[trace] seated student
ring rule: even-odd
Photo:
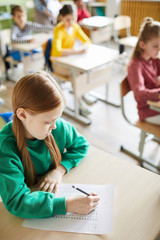
[[[53,192],[56,190],[57,184],[61,182],[63,176],[72,168],[77,166],[87,153],[89,144],[86,140],[71,124],[60,118],[65,106],[65,99],[58,85],[55,81],[48,73],[41,72],[28,74],[20,79],[16,84],[13,90],[12,100],[13,114],[13,122],[8,123],[0,132],[0,195],[7,210],[11,213],[19,217],[26,218],[46,218],[51,217],[56,214],[64,214],[71,212],[82,214],[87,214],[91,211],[96,208],[100,197],[94,193],[89,196],[77,196],[70,198],[61,197],[57,198]],[[29,190],[33,186],[38,187],[37,191]]]
[[[87,35],[83,32],[81,28],[75,21],[72,5],[68,4],[64,5],[60,11],[60,13],[62,21],[58,23],[54,30],[54,37],[52,42],[51,51],[50,55],[53,56],[57,57],[62,56],[66,56],[80,54],[84,54],[87,50],[88,46],[91,42]],[[89,109],[87,107],[85,103],[92,103],[96,101],[95,98],[83,96],[83,97],[85,101],[80,100],[80,110],[81,114],[86,116],[87,115],[91,113]],[[69,76],[71,73],[70,74],[70,69],[65,67],[59,66],[53,63],[53,66],[54,72],[58,73],[65,76]],[[74,47],[76,40],[77,38],[82,44],[80,48],[76,49]]]
[[[74,0],[74,2],[77,7],[77,22],[78,22],[84,19],[84,18],[88,18],[92,16],[90,14],[86,7],[85,2],[84,4],[83,0]]]
[[[148,103],[147,105],[147,100],[158,101],[160,100],[160,60],[158,56],[160,48],[160,22],[153,21],[153,18],[145,18],[140,30],[138,41],[133,53],[132,58],[128,66],[128,78],[130,86],[134,93],[135,99],[137,101],[137,105],[139,117],[142,122],[144,120],[151,123],[160,125],[160,113],[150,109]]]
[[[12,43],[27,43],[34,42],[33,33],[34,32],[48,32],[53,30],[53,26],[48,26],[37,24],[39,23],[31,22],[27,21],[27,15],[25,9],[24,9],[20,6],[14,6],[12,9],[12,17],[13,15],[14,24],[11,29],[11,39]],[[13,59],[21,61],[20,51],[10,51],[10,55],[14,58]],[[39,50],[35,50],[37,49],[33,50],[33,53],[39,52]],[[27,55],[29,54],[24,54]]]

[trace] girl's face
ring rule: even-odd
[[[62,20],[64,24],[64,27],[67,28],[72,27],[75,22],[74,15],[75,14],[67,14],[67,15],[63,17],[62,15]]]
[[[17,111],[17,115],[22,122],[25,129],[26,137],[28,139],[35,139],[42,140],[44,139],[51,134],[52,129],[56,129],[56,120],[61,116],[64,109],[64,107],[62,104],[55,109],[47,112],[35,114],[31,114],[24,109],[23,108],[19,108]]]
[[[143,57],[147,60],[150,58],[154,58],[153,59],[157,58],[160,50],[160,37],[156,37],[158,38],[153,38],[146,43],[145,44],[142,40],[140,43],[140,46],[143,51],[142,56]]]

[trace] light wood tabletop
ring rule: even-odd
[[[113,19],[111,18],[110,18],[103,16],[95,16],[88,18],[84,18],[83,20],[79,22],[80,26],[84,27],[93,28],[101,28],[112,24],[113,23]]]
[[[160,101],[152,101],[148,100],[147,103],[149,105],[150,105],[160,108]]]
[[[109,63],[116,59],[118,55],[118,51],[116,50],[101,46],[97,45],[91,44],[88,49],[86,53],[82,55],[73,55],[62,57],[51,57],[51,60],[55,62],[66,66],[67,67],[75,68],[76,69],[82,71],[89,71],[96,68],[101,66],[107,63]]]
[[[70,173],[64,176],[63,181],[65,183],[101,184],[106,184],[113,183],[115,187],[114,198],[114,209],[113,232],[106,235],[91,235],[71,233],[48,231],[29,229],[22,227],[23,219],[11,215],[5,208],[2,202],[0,204],[0,239],[9,240],[17,239],[18,240],[29,240],[33,239],[44,240],[69,240],[136,240],[153,240],[157,235],[160,229],[160,176],[118,158],[112,155],[91,146],[88,156],[81,162],[79,166],[71,170]]]
[[[20,43],[22,44],[18,43],[10,43],[10,45],[13,49],[18,50],[24,52],[28,52],[32,51],[32,50],[37,48],[41,46],[51,37],[53,37],[53,34],[49,33],[35,33],[37,34],[33,34],[33,36],[34,42],[28,43]]]

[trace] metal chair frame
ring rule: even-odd
[[[160,174],[160,160],[157,166],[151,160],[145,159],[143,157],[143,152],[145,144],[148,140],[154,140],[160,142],[160,126],[159,126],[145,122],[141,122],[139,121],[134,123],[130,121],[126,115],[125,109],[124,98],[131,90],[129,85],[127,77],[120,83],[120,88],[121,104],[121,108],[123,116],[125,119],[129,124],[138,128],[141,130],[140,139],[138,150],[138,153],[136,153],[128,149],[123,146],[121,146],[120,150],[125,153],[135,158],[141,162],[141,166],[144,167],[144,163],[154,168],[155,169],[154,173],[155,172]],[[151,131],[153,127],[158,129],[159,130],[159,134],[155,135],[155,131]],[[148,132],[147,129],[148,126],[150,130]]]

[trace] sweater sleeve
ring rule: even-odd
[[[31,27],[33,32],[42,32],[47,33],[53,31],[53,27],[51,24],[50,26],[44,25],[34,22],[28,22],[28,25],[29,23]]]
[[[64,133],[66,140],[65,147],[66,151],[62,153],[62,159],[61,164],[66,168],[67,172],[72,168],[77,166],[80,162],[87,154],[89,146],[89,144],[85,138],[79,133],[76,130],[70,123],[66,122],[64,123],[65,135]]]
[[[86,35],[78,24],[76,24],[76,36],[82,43],[86,43],[91,44],[91,40],[89,39],[87,35]]]
[[[51,53],[50,55],[53,56],[60,57],[62,54],[62,46],[63,32],[62,30],[55,28],[54,33],[54,37],[52,42]]]
[[[146,88],[145,83],[145,81],[140,64],[139,62],[131,62],[133,63],[129,65],[128,70],[128,78],[130,86],[134,93],[135,97],[135,98],[137,101],[141,101],[143,98],[143,101],[151,100],[152,101],[158,101],[159,99],[158,95],[160,92],[160,88],[156,88],[152,89]]]
[[[2,198],[4,204],[7,210],[14,215],[24,218],[47,218],[52,216],[56,214],[66,214],[65,198],[56,198],[53,193],[44,192],[40,191],[32,192],[32,194],[30,190],[27,186],[24,180],[24,173],[22,164],[14,149],[8,150],[9,143],[5,142],[0,150],[0,155],[1,159],[0,164],[0,194]]]

